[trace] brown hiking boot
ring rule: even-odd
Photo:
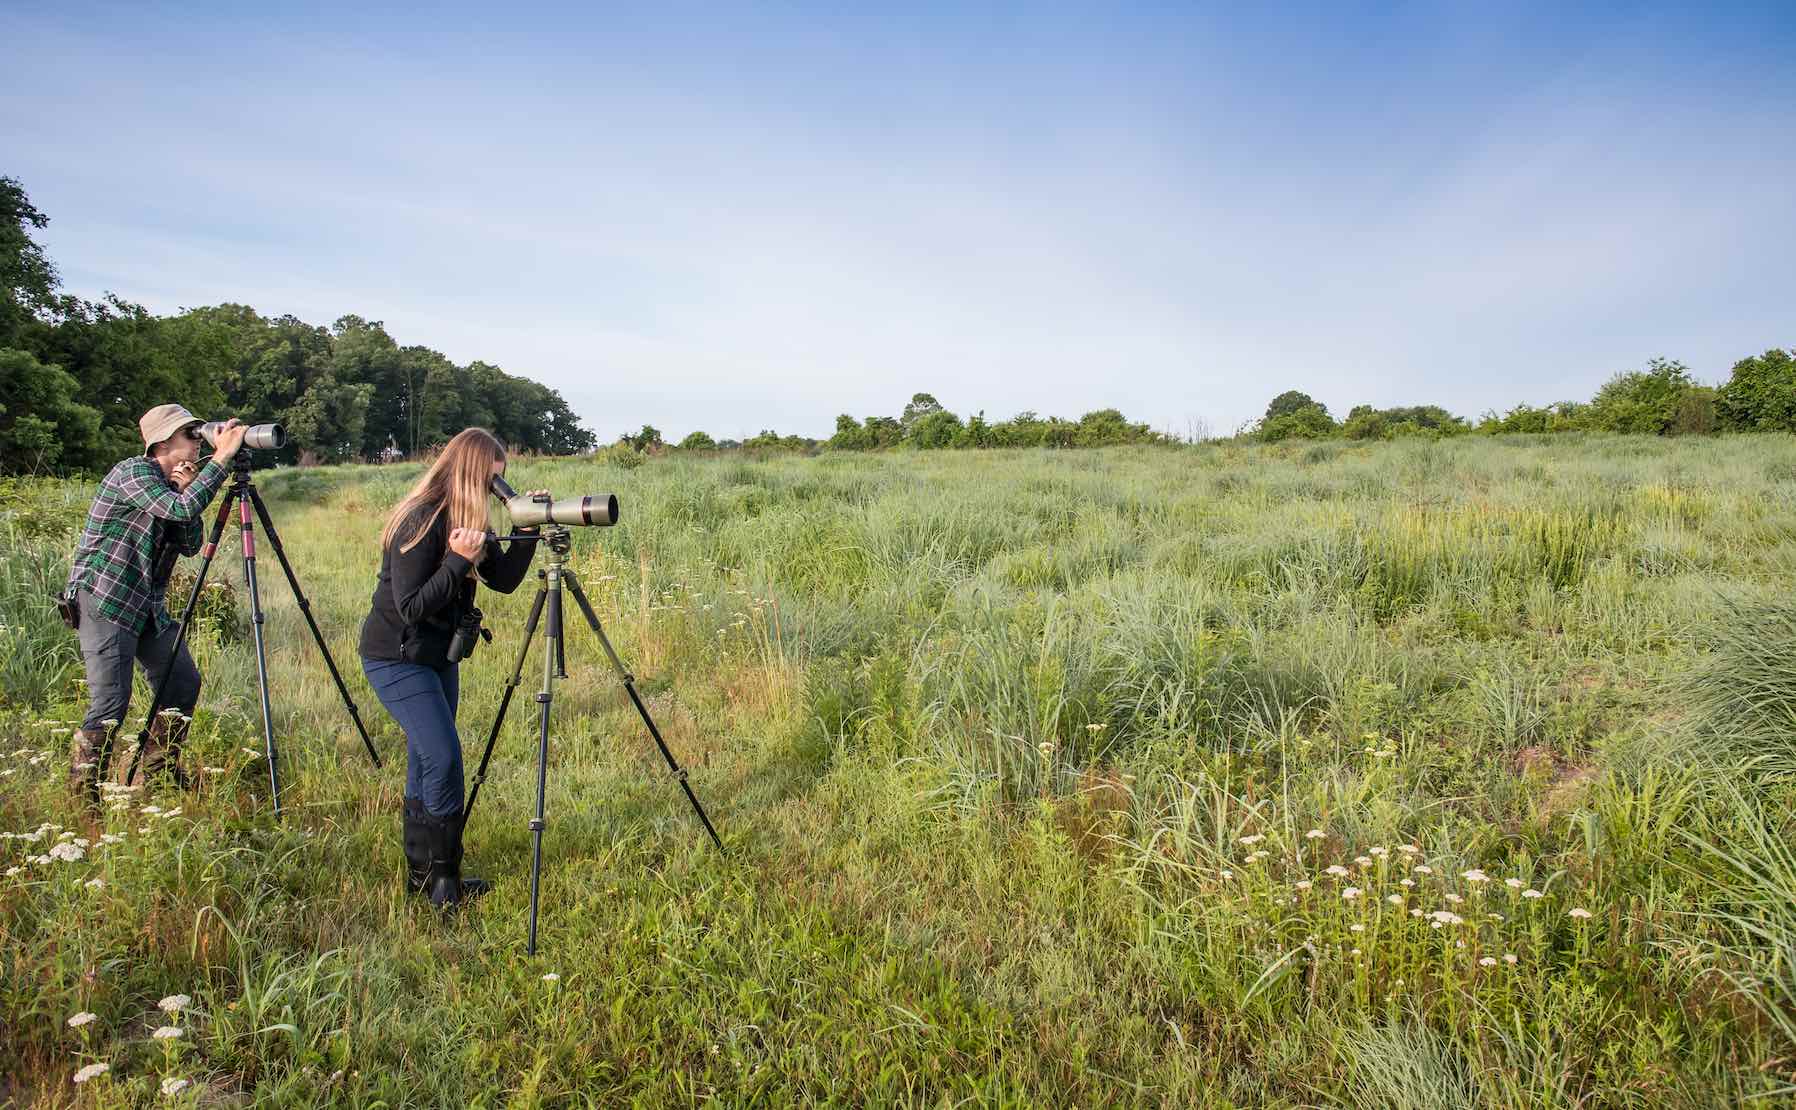
[[[106,734],[104,730],[77,729],[73,734],[69,783],[71,792],[86,801],[97,803],[99,799],[98,785],[105,776],[105,769],[102,764],[106,743]]]
[[[177,710],[165,710],[154,718],[135,758],[123,762],[119,777],[120,784],[128,787],[148,784],[153,780],[163,777],[170,778],[180,789],[188,789],[192,782],[179,766],[180,751],[192,719],[182,717]]]

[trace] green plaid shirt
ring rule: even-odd
[[[203,543],[202,515],[228,474],[227,469],[208,460],[184,493],[177,489],[153,460],[140,455],[119,462],[103,480],[74,554],[67,586],[91,592],[98,615],[142,635],[152,623],[158,632],[172,622],[166,610],[165,593],[176,555],[194,555]]]

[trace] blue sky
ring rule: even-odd
[[[650,422],[667,434],[830,433],[836,413],[894,414],[920,389],[960,412],[1078,414],[1110,405],[1162,429],[1232,431],[1284,388],[1305,389],[1341,415],[1353,404],[1440,403],[1460,413],[1588,396],[1606,377],[1664,355],[1718,381],[1737,358],[1796,342],[1796,66],[1796,4],[855,5],[440,7],[420,16],[349,6],[12,4],[0,10],[0,173],[18,178],[53,222],[42,237],[72,293],[116,292],[161,312],[230,300],[323,324],[352,311],[462,362],[480,358],[555,386],[603,439]]]

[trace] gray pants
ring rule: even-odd
[[[199,673],[184,642],[177,654],[174,649],[179,630],[178,624],[171,624],[158,635],[152,630],[140,637],[126,627],[100,618],[87,589],[78,593],[80,612],[79,640],[85,665],[90,702],[82,728],[97,731],[107,720],[123,722],[132,696],[133,661],[142,664],[152,696],[165,674],[173,667],[162,705],[179,709],[183,714],[192,715],[202,685]]]

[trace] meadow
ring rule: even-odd
[[[699,459],[513,460],[512,485],[620,495],[620,526],[577,532],[572,563],[727,845],[719,854],[703,834],[593,638],[574,623],[554,706],[540,951],[524,955],[539,659],[531,658],[468,834],[468,866],[498,888],[449,921],[403,892],[399,835],[404,741],[361,678],[354,645],[377,567],[380,522],[418,467],[279,470],[257,480],[387,767],[371,767],[266,545],[259,560],[287,814],[271,819],[238,548],[227,538],[194,637],[206,684],[189,762],[204,771],[197,794],[123,795],[89,818],[66,795],[67,732],[82,708],[77,647],[49,610],[93,483],[22,481],[0,490],[0,1104],[123,1105],[1724,1106],[1796,1091],[1796,600],[1796,440],[1778,436],[1684,439],[1567,435],[1418,441]],[[470,775],[510,670],[533,588],[482,600],[496,639],[463,667],[460,718]]]

